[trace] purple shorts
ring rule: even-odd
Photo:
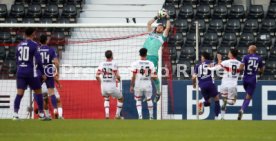
[[[17,89],[25,89],[23,90],[27,89],[28,86],[33,90],[41,89],[41,82],[39,77],[17,77]]]
[[[55,86],[55,82],[53,77],[47,77],[46,81],[45,81],[47,88],[54,88]]]
[[[250,94],[248,95],[253,96],[256,86],[256,81],[243,81],[243,86],[247,94]]]
[[[205,82],[200,85],[201,91],[202,96],[204,97],[205,101],[207,101],[211,98],[213,98],[217,96],[218,94],[218,92],[216,86],[211,82]]]

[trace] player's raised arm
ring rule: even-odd
[[[147,28],[148,32],[152,32],[153,28],[152,30],[152,25],[158,18],[156,15],[155,17],[149,20],[147,24]]]
[[[163,36],[167,37],[169,34],[170,29],[171,25],[170,18],[168,14],[166,14],[166,25],[165,29],[163,33]]]

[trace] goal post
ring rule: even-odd
[[[96,119],[104,118],[103,99],[101,95],[100,86],[98,82],[96,82],[95,75],[99,63],[105,60],[104,52],[107,50],[112,50],[114,54],[114,59],[118,64],[122,80],[120,86],[125,99],[124,107],[122,112],[123,116],[130,119],[135,118],[137,114],[133,94],[130,94],[129,89],[131,75],[130,70],[130,64],[139,59],[139,49],[143,47],[143,44],[148,34],[146,24],[84,24],[80,23],[74,24],[8,24],[2,23],[0,27],[5,34],[9,36],[10,40],[6,42],[0,43],[0,48],[3,47],[6,54],[7,54],[0,65],[1,72],[0,87],[0,100],[4,97],[7,102],[3,108],[1,108],[2,103],[0,103],[0,118],[11,118],[13,111],[13,101],[16,94],[16,90],[15,75],[14,71],[10,71],[15,60],[14,60],[12,52],[14,52],[17,44],[23,39],[24,28],[30,27],[37,28],[35,40],[37,40],[39,35],[45,34],[51,37],[50,46],[56,48],[60,61],[59,73],[62,86],[58,91],[61,97],[65,118]],[[20,118],[27,118],[28,114],[33,115],[28,112],[30,105],[33,107],[30,89],[28,89],[24,96],[19,112]],[[160,49],[159,56],[159,71],[158,75],[160,82],[162,79],[162,52]],[[157,104],[156,118],[161,119],[162,115],[161,100]],[[114,99],[111,99],[111,116],[115,114],[116,103]],[[11,54],[11,58],[7,57]],[[143,112],[146,113],[147,109]]]

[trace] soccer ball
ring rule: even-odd
[[[167,10],[163,8],[164,9],[159,10],[158,13],[158,17],[163,18],[167,15]]]

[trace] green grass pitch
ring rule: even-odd
[[[276,121],[213,121],[209,120],[195,121],[185,121],[180,120],[176,121],[164,120],[160,121],[138,120],[63,120],[44,121],[34,120],[26,120],[20,121],[4,120],[0,120],[0,141],[79,141],[276,141]]]

